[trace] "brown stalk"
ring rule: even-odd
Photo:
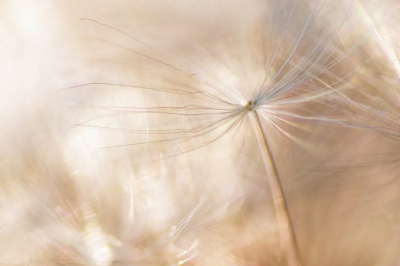
[[[270,150],[267,138],[256,110],[252,109],[252,113],[254,114],[255,121],[255,125],[259,134],[257,134],[259,142],[263,145],[264,149],[260,149],[263,157],[274,204],[282,249],[286,252],[287,262],[288,266],[300,266],[302,265],[300,253],[297,240],[287,204],[287,200],[285,195],[273,155]]]

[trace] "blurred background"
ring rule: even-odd
[[[285,248],[281,245],[274,207],[259,143],[251,126],[246,124],[234,132],[221,127],[207,135],[191,138],[182,143],[150,134],[137,134],[139,130],[192,128],[213,123],[213,117],[191,119],[187,113],[181,118],[167,118],[164,113],[147,114],[153,106],[203,105],[218,108],[216,104],[197,94],[183,94],[172,97],[159,90],[147,90],[110,84],[124,84],[189,92],[200,90],[210,92],[209,84],[250,95],[265,73],[260,66],[272,58],[278,46],[278,57],[270,69],[276,72],[280,64],[289,58],[288,69],[293,70],[306,66],[310,72],[322,69],[321,81],[305,83],[303,91],[320,89],[324,83],[341,92],[328,99],[333,103],[310,102],[302,111],[311,109],[340,123],[328,123],[325,118],[318,122],[292,119],[284,128],[286,135],[266,125],[267,133],[281,178],[298,243],[303,265],[400,265],[400,205],[398,121],[399,39],[398,3],[394,1],[246,1],[230,0],[225,2],[205,1],[87,1],[12,0],[0,2],[0,265],[286,265]],[[289,56],[304,32],[308,32],[294,56]],[[304,58],[319,59],[318,64],[300,64]],[[174,136],[186,139],[186,131]],[[104,85],[84,85],[90,83],[108,83]],[[141,112],[134,111],[139,105]]]

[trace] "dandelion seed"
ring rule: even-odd
[[[94,20],[88,20],[124,35],[144,48],[130,49],[145,65],[156,70],[155,78],[147,79],[147,72],[137,71],[137,84],[130,84],[106,82],[96,82],[80,85],[69,89],[83,88],[130,89],[134,95],[148,99],[149,104],[139,104],[135,106],[98,105],[93,107],[105,110],[105,115],[92,118],[78,125],[129,133],[144,141],[113,145],[105,148],[145,146],[162,152],[166,159],[210,146],[224,139],[231,141],[247,134],[249,123],[253,124],[265,165],[280,229],[282,249],[285,250],[289,265],[301,265],[300,251],[283,186],[269,142],[273,141],[267,132],[274,130],[303,147],[311,147],[296,135],[296,131],[311,131],[309,122],[353,126],[363,119],[353,110],[345,108],[354,102],[343,93],[350,84],[346,81],[360,69],[357,65],[352,69],[341,63],[366,43],[366,39],[344,41],[341,32],[346,29],[353,3],[347,3],[342,6],[326,1],[322,2],[316,1],[302,7],[299,1],[285,1],[282,5],[270,0],[271,11],[260,12],[251,25],[238,30],[226,28],[218,32],[219,27],[230,23],[222,20],[214,20],[217,26],[214,35],[221,35],[214,43],[204,46],[190,41],[193,36],[187,32],[188,50],[194,50],[193,55],[188,55],[187,64],[177,64],[173,56],[166,56],[131,34]],[[95,123],[105,118],[122,117],[126,120],[134,120],[135,128],[125,128],[99,125]],[[342,12],[335,15],[336,24],[322,16],[338,7]],[[145,123],[138,121],[137,116],[143,116]],[[265,25],[265,19],[274,26]],[[345,67],[347,71],[341,71],[340,67]],[[278,20],[270,20],[268,16]],[[141,129],[140,123],[146,128]]]
[[[121,1],[111,4],[92,2],[85,5],[73,0],[66,4],[52,3],[48,9],[35,8],[48,1],[40,0],[28,17],[38,23],[33,27],[14,22],[1,53],[20,69],[29,68],[35,78],[51,82],[40,82],[40,88],[54,88],[52,71],[55,61],[67,69],[56,81],[75,85],[56,94],[69,104],[67,108],[54,108],[55,102],[45,102],[32,120],[31,108],[21,104],[21,120],[2,142],[0,186],[0,264],[157,265],[376,265],[374,252],[384,250],[371,232],[376,231],[385,242],[388,230],[368,225],[386,215],[392,227],[398,217],[388,215],[390,208],[396,209],[396,175],[389,175],[383,165],[397,165],[398,153],[380,155],[379,151],[395,150],[395,146],[379,148],[382,137],[366,137],[358,132],[353,138],[354,146],[348,145],[344,131],[356,132],[355,128],[382,133],[398,139],[398,72],[395,12],[390,8],[391,18],[384,18],[382,11],[393,5],[366,1],[260,0],[217,2],[187,1],[174,3],[162,0]],[[82,55],[65,58],[65,50],[75,49],[77,39],[62,31],[67,24],[76,32],[87,29],[91,38],[81,39]],[[361,229],[341,229],[354,221],[344,222],[334,211],[336,231],[328,227],[332,205],[347,214],[352,205],[356,211],[350,215]],[[5,118],[14,111],[21,90],[16,90],[15,99],[1,99]],[[338,197],[328,206],[326,199],[313,201],[316,194],[337,194],[350,190],[347,197]],[[355,146],[359,154],[367,150],[375,153],[355,159],[341,156]],[[387,253],[381,264],[389,265],[399,243],[396,239]],[[362,191],[374,178],[371,194],[364,197],[349,196]],[[53,28],[55,23],[44,10],[54,10],[62,26]],[[347,256],[355,242],[362,252]],[[358,219],[364,208],[371,219]],[[320,156],[318,165],[303,163]],[[58,59],[49,47],[60,47]],[[29,64],[27,59],[33,54],[39,60]],[[21,37],[17,31],[32,37],[16,41]],[[38,54],[25,52],[33,45]],[[91,57],[88,64],[75,59]],[[367,242],[364,237],[370,237],[371,246],[359,243]],[[302,202],[308,202],[309,212],[303,208]],[[320,173],[308,176],[310,168]],[[386,193],[378,193],[376,183]],[[15,90],[6,82],[2,87]],[[360,163],[348,166],[347,161]],[[349,171],[352,178],[344,178]]]

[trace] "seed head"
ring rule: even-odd
[[[245,101],[243,105],[243,110],[246,112],[250,112],[254,111],[257,107],[258,103],[256,100],[247,100],[249,101]]]

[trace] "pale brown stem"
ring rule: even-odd
[[[274,204],[279,232],[280,236],[281,246],[286,253],[286,259],[289,266],[301,266],[302,264],[298,244],[289,211],[285,195],[273,155],[270,150],[267,138],[256,110],[252,110],[253,115],[254,113],[256,131],[259,131],[257,135],[260,143],[264,147],[261,150],[263,157]]]

